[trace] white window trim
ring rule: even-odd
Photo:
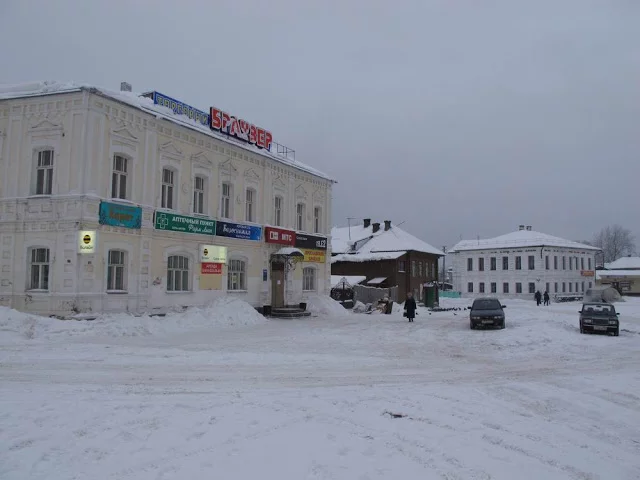
[[[323,218],[323,209],[321,205],[320,205],[315,204],[313,208],[313,219],[312,217],[313,225],[313,233],[323,233],[324,231]],[[319,212],[319,216],[317,217],[316,216],[316,210],[320,211]],[[318,219],[318,224],[316,229],[316,218],[319,218]]]
[[[249,273],[249,261],[248,257],[241,255],[236,254],[232,254],[228,256],[225,271],[226,282],[225,285],[225,291],[229,293],[248,293]],[[245,288],[233,290],[228,288],[228,280],[230,271],[229,271],[231,264],[231,260],[238,260],[244,262],[245,266]]]
[[[235,186],[233,181],[228,179],[224,179],[220,184],[219,195],[219,209],[218,214],[219,218],[227,220],[234,220],[234,198]],[[225,184],[230,186],[229,199],[229,209],[228,216],[223,216],[223,189]]]
[[[192,213],[196,216],[201,216],[205,217],[208,216],[209,208],[209,180],[208,176],[202,173],[196,172],[193,177],[192,194]],[[196,212],[195,208],[196,178],[202,178],[204,183],[203,198],[203,212]]]
[[[108,190],[107,198],[111,200],[125,202],[133,202],[133,177],[134,161],[132,156],[125,152],[118,150],[112,152],[109,161]],[[119,156],[127,159],[127,169],[126,173],[127,177],[126,182],[126,198],[113,197],[113,180],[115,157]]]
[[[30,179],[29,197],[44,198],[50,197],[56,193],[57,161],[57,151],[54,145],[43,144],[42,145],[34,146],[32,156],[32,167]],[[36,193],[37,186],[38,157],[40,152],[48,151],[52,151],[52,184],[51,193],[41,194]]]
[[[131,260],[131,256],[130,249],[120,244],[116,245],[112,245],[106,246],[105,251],[104,263],[105,267],[104,272],[104,284],[105,286],[104,291],[108,294],[126,294],[130,293],[129,286],[130,288]],[[124,283],[124,289],[109,289],[108,277],[109,269],[109,253],[112,251],[121,251],[125,253],[125,261],[124,266],[125,270],[123,279]]]
[[[304,265],[302,271],[303,275],[302,282],[303,292],[317,292],[318,290],[318,268],[314,265]],[[311,270],[315,273],[313,273],[313,278],[314,288],[312,289],[306,289],[305,286],[305,278],[304,273],[307,269]]]
[[[159,208],[164,210],[171,211],[179,211],[178,204],[179,193],[178,191],[180,183],[179,182],[179,174],[178,170],[171,166],[167,165],[163,165],[161,168],[160,179],[159,206]],[[164,181],[164,174],[165,170],[169,171],[173,173],[173,183],[169,185],[172,187],[172,191],[171,198],[172,206],[170,207],[162,205],[163,195],[162,191],[165,184]]]
[[[297,201],[295,211],[295,226],[297,231],[303,232],[307,231],[307,204],[303,201]],[[298,209],[299,205],[303,205],[302,218],[302,225],[300,225],[299,221],[299,216]]]
[[[194,259],[192,255],[187,252],[183,251],[175,251],[167,255],[166,254],[165,269],[165,280],[164,284],[165,288],[165,293],[170,294],[184,294],[193,293],[194,289]],[[167,287],[168,276],[169,270],[168,263],[169,257],[179,256],[187,259],[189,265],[187,283],[188,281],[187,290],[169,290]]]
[[[25,277],[25,292],[29,294],[48,294],[52,292],[53,267],[55,260],[55,254],[50,241],[35,241],[29,244],[25,248],[25,256],[26,264],[28,267]],[[49,250],[49,268],[48,289],[33,289],[29,288],[31,285],[31,253],[33,249],[45,248]]]
[[[254,186],[249,186],[245,188],[245,196],[244,200],[245,208],[245,217],[244,221],[250,223],[259,223],[258,208],[260,204],[258,197],[258,189]],[[247,219],[247,197],[249,191],[253,192],[252,209],[252,219]]]
[[[285,225],[284,219],[287,217],[285,212],[286,208],[285,205],[284,194],[277,192],[273,197],[272,209],[273,213],[273,222],[274,226],[280,227],[284,227]],[[276,218],[276,207],[275,203],[277,198],[281,199],[280,200],[280,221],[278,222]]]

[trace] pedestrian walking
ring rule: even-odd
[[[542,296],[539,290],[537,291],[536,291],[534,296],[538,307],[541,304]]]
[[[546,306],[550,305],[550,297],[548,291],[545,290],[544,294],[543,295],[544,305]]]
[[[407,292],[407,298],[404,304],[404,315],[408,320],[410,322],[414,322],[417,306],[414,298],[411,292]]]

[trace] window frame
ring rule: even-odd
[[[257,223],[257,206],[260,204],[257,201],[257,189],[252,187],[247,187],[245,190],[245,221],[251,223]]]
[[[483,282],[479,282],[479,293],[485,293],[485,283]]]
[[[303,280],[303,292],[317,292],[317,268],[313,266],[306,266],[302,268]],[[307,283],[310,278],[312,283],[311,288],[307,288],[309,287],[308,283]],[[309,277],[307,272],[312,272],[312,275]]]
[[[32,184],[31,185],[30,194],[34,196],[49,196],[53,195],[53,190],[55,173],[55,148],[52,146],[44,146],[34,149],[33,160]],[[51,162],[47,165],[40,165],[41,157],[45,152],[50,154],[49,161]],[[41,192],[38,191],[39,182],[38,179],[40,172],[43,172],[43,187]],[[47,172],[49,173],[47,177]]]
[[[533,255],[529,255],[528,258],[528,270],[535,270],[535,256]]]
[[[302,232],[306,231],[306,204],[303,202],[296,202],[296,229]]]
[[[281,195],[274,195],[274,199],[273,203],[274,213],[273,222],[274,220],[274,226],[281,227],[283,226],[282,220],[283,216],[284,197]]]
[[[208,213],[208,180],[206,175],[200,174],[195,174],[193,178],[193,199],[192,212],[196,215],[202,215],[206,216]],[[198,180],[202,180],[202,189],[198,188]],[[201,212],[196,207],[200,202]],[[195,198],[198,196],[202,197],[199,199]]]
[[[233,182],[229,181],[222,181],[220,188],[220,205],[219,214],[220,218],[227,219],[233,219]],[[225,195],[225,187],[227,187],[227,192]]]
[[[515,270],[522,270],[522,256],[518,255],[519,256],[515,256]],[[518,293],[517,291],[516,293]]]
[[[119,200],[131,201],[131,191],[133,160],[131,156],[120,152],[113,152],[111,159],[111,168],[110,189],[109,194],[111,199],[118,201]],[[123,170],[116,170],[116,159],[118,158],[122,159],[125,169]],[[120,190],[123,185],[122,178],[124,175],[124,197]],[[114,181],[117,175],[118,181]]]
[[[467,293],[473,293],[474,291],[474,287],[473,282],[468,282],[467,287]]]
[[[528,289],[530,294],[535,294],[536,290],[536,286],[535,282],[528,282]]]
[[[503,256],[502,259],[502,270],[504,271],[508,271],[509,269],[509,256]]]
[[[179,185],[178,178],[178,171],[174,168],[166,165],[161,167],[161,183],[160,208],[174,211],[178,210],[177,205],[177,186]],[[171,183],[166,180],[165,173],[169,175]]]
[[[129,252],[122,248],[115,247],[106,249],[106,265],[105,292],[109,294],[117,294],[128,293],[128,268]],[[111,288],[112,285],[117,286],[117,269],[122,268],[121,280],[122,282],[122,288]],[[122,263],[112,263],[112,253],[122,253]],[[112,268],[116,275],[112,274]],[[113,282],[109,280],[113,278]]]
[[[546,255],[545,258],[545,268],[546,270],[550,270],[550,259],[549,255]]]
[[[503,282],[503,293],[505,294],[509,294],[510,292],[509,282]]]
[[[479,259],[478,257],[478,271],[484,271],[485,264],[484,257],[480,257]]]
[[[405,260],[399,260],[398,263],[398,272],[401,273],[406,273],[406,264]]]
[[[230,257],[227,261],[227,292],[248,292],[247,279],[248,261],[245,257]],[[241,288],[231,288],[233,282],[232,279],[234,275],[238,275],[239,281],[238,283]],[[242,265],[241,269],[237,270],[233,269],[234,265]]]
[[[471,257],[467,258],[467,271],[473,271],[473,259],[474,258]]]
[[[35,245],[28,247],[27,252],[28,269],[27,286],[26,291],[32,293],[48,293],[51,289],[51,277],[52,263],[51,248],[43,245]],[[45,251],[47,260],[43,261],[37,259],[37,251]],[[38,283],[37,288],[34,288],[34,267],[38,268]],[[46,270],[46,275],[43,275],[43,270]]]
[[[515,293],[518,294],[522,294],[522,283],[520,282],[516,282],[515,285]]]
[[[490,271],[496,271],[497,269],[497,257],[490,257]]]
[[[313,229],[314,233],[322,233],[322,207],[321,207],[317,205],[315,207],[314,205],[313,220]]]
[[[185,253],[175,252],[167,256],[166,273],[166,281],[165,288],[167,293],[186,293],[192,291],[192,278],[191,280],[193,262],[191,260],[191,256]],[[178,261],[178,265],[171,265],[173,258],[173,262]],[[176,288],[178,283],[180,288]],[[186,269],[184,263],[186,260]],[[182,260],[183,264],[179,265]],[[186,286],[184,285],[186,280]]]
[[[497,293],[497,282],[491,282],[490,285],[490,293]]]

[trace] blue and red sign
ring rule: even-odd
[[[244,240],[260,241],[262,237],[262,227],[251,225],[219,221],[217,221],[216,230],[216,235],[226,237]]]

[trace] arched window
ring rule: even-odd
[[[127,252],[120,250],[114,250],[108,250],[107,267],[107,292],[126,292],[127,288]]]
[[[298,203],[296,207],[296,227],[298,231],[305,231],[305,204],[303,203]]]
[[[245,220],[248,222],[256,222],[256,190],[252,188],[248,188],[246,191],[245,216]]]
[[[304,267],[303,270],[303,291],[316,291],[316,268],[312,267]]]
[[[227,289],[230,291],[242,291],[247,290],[246,279],[246,261],[239,259],[233,259],[229,260],[227,269],[228,281]]]
[[[176,292],[183,291],[189,291],[189,258],[182,255],[173,255],[168,257],[167,272],[167,291],[172,291]]]
[[[111,197],[115,199],[130,199],[129,184],[130,169],[131,167],[129,158],[119,154],[115,154],[113,158],[111,188]]]
[[[50,257],[50,250],[45,247],[32,247],[29,251],[29,269],[28,290],[45,291],[49,290]]]
[[[283,210],[283,196],[274,196],[274,226],[282,226]]]
[[[207,190],[207,184],[206,177],[197,174],[194,178],[193,201],[193,213],[205,215],[207,214],[207,197],[208,199]]]
[[[177,173],[174,169],[164,167],[162,170],[161,195],[161,208],[172,209],[176,209],[176,195]]]
[[[221,194],[220,213],[220,217],[229,219],[232,218],[232,205],[233,187],[230,182],[223,182],[221,186]]]

